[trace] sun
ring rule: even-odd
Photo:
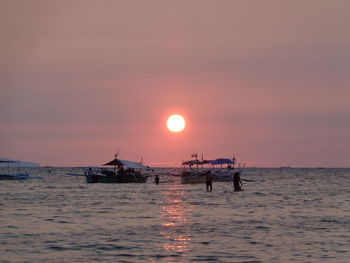
[[[185,127],[185,121],[183,117],[181,115],[177,114],[172,114],[167,120],[167,128],[172,132],[181,132]]]

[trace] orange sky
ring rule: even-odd
[[[203,153],[208,158],[237,156],[238,160],[253,166],[317,166],[348,167],[350,156],[350,88],[350,66],[350,1],[205,1],[56,1],[0,1],[0,57],[1,94],[0,101],[0,157],[38,162],[42,165],[70,166],[77,165],[98,165],[111,159],[118,148],[121,158],[133,160],[144,159],[148,164],[161,166],[178,165],[194,152]],[[173,113],[181,113],[188,123],[184,132],[178,134],[170,133],[165,126],[167,117]]]

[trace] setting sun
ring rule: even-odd
[[[174,132],[178,132],[182,131],[185,127],[185,122],[184,118],[181,115],[175,114],[169,117],[167,121],[167,127],[170,131]]]

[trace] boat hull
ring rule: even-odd
[[[29,174],[26,174],[22,173],[20,174],[0,174],[0,180],[27,180],[29,176]]]
[[[206,181],[206,175],[209,171],[211,174],[213,183],[214,182],[232,182],[232,176],[233,172],[231,170],[215,169],[211,169],[209,170],[199,171],[193,170],[195,171],[183,171],[181,178],[181,182],[184,184],[190,184],[205,183]]]
[[[232,182],[233,178],[233,170],[224,168],[226,169],[217,169],[212,171],[212,181],[215,182]]]
[[[89,176],[91,175],[86,175],[86,182],[89,183],[146,183],[147,181],[147,176],[141,174],[135,173],[136,174],[130,173],[126,173],[128,174],[118,175],[119,174],[111,175],[104,175],[96,174]]]
[[[182,174],[181,179],[181,183],[184,184],[192,184],[205,183],[206,181],[206,175],[211,172],[207,170],[208,171],[184,171]]]

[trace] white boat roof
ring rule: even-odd
[[[128,161],[124,160],[118,159],[123,165],[130,168],[139,169],[149,169],[149,167],[137,162]]]
[[[204,161],[206,162],[213,165],[229,164],[234,164],[234,161],[232,159],[226,158],[217,158],[219,159],[212,160],[208,160]]]
[[[151,167],[146,166],[141,163],[130,161],[119,159],[115,158],[115,159],[103,165],[114,166],[125,166],[129,168],[140,169],[148,169]]]

